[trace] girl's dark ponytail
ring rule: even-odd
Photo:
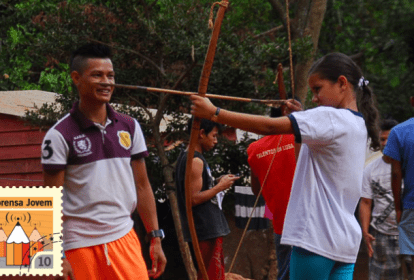
[[[378,110],[376,106],[376,102],[374,94],[372,92],[371,88],[366,85],[362,85],[359,89],[360,94],[357,94],[358,101],[359,107],[360,112],[363,114],[365,121],[367,129],[368,135],[371,140],[370,146],[372,150],[376,151],[380,149],[379,128],[379,114]]]
[[[356,94],[357,102],[359,111],[363,114],[367,129],[368,137],[372,140],[370,145],[371,149],[375,151],[380,149],[379,132],[379,113],[376,104],[375,96],[372,91],[368,86],[368,81],[363,78],[361,70],[351,58],[344,54],[340,53],[331,53],[321,58],[313,64],[309,72],[309,75],[316,74],[320,74],[321,78],[329,80],[334,83],[338,81],[338,79],[341,75],[345,76],[352,85]]]

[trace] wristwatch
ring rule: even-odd
[[[154,230],[148,233],[146,237],[148,243],[152,238],[160,237],[160,238],[162,241],[165,237],[164,231],[161,229],[157,230]]]
[[[220,111],[220,107],[217,107],[215,114],[210,118],[211,121],[216,122],[217,122],[218,116]]]

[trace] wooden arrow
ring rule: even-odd
[[[182,91],[167,89],[158,88],[133,85],[116,84],[106,83],[98,83],[99,85],[106,86],[110,86],[118,88],[123,88],[137,90],[144,90],[149,92],[153,92],[171,94],[191,96],[199,93],[193,92]],[[287,102],[284,100],[268,100],[258,99],[239,97],[220,95],[205,93],[205,97],[216,99],[227,100],[231,101],[248,102],[264,104],[271,107],[277,107],[285,104]]]

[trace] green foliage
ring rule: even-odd
[[[207,27],[212,0],[159,0],[131,1],[74,0],[66,1],[23,0],[5,2],[6,11],[0,16],[2,49],[0,56],[0,74],[7,74],[9,79],[0,79],[0,90],[37,89],[60,93],[59,100],[60,107],[46,105],[41,108],[38,114],[31,112],[27,117],[37,124],[52,123],[69,109],[76,96],[70,81],[68,59],[73,49],[87,42],[102,42],[112,47],[117,83],[132,84],[196,91],[211,33]],[[277,99],[277,87],[273,84],[278,63],[288,64],[288,47],[285,32],[280,32],[269,37],[259,35],[282,23],[275,16],[269,1],[253,0],[232,2],[227,10],[222,27],[208,89],[212,93],[263,99]],[[151,155],[148,165],[155,186],[162,186],[161,152],[156,150],[157,144],[184,138],[183,113],[188,112],[189,102],[188,97],[172,96],[164,103],[164,95],[117,89],[112,102],[128,105],[119,109],[137,118],[142,125]],[[211,160],[222,168],[221,172],[241,173],[246,176],[245,144],[236,145],[230,142],[218,146]],[[158,109],[174,117],[161,139],[156,139],[156,126],[144,110],[132,110],[133,106]],[[229,109],[266,115],[268,108],[260,105],[221,101],[213,101],[216,105]],[[312,45],[310,38],[306,37],[293,42],[296,61],[307,59]],[[169,163],[175,161],[175,149],[165,154]],[[289,73],[285,73],[286,86],[290,84]],[[185,78],[176,85],[182,74]]]
[[[114,63],[117,73],[117,80],[127,84],[138,84],[162,87],[172,87],[179,77],[193,62],[193,57],[198,64],[178,87],[185,90],[197,90],[199,78],[211,31],[207,27],[211,1],[143,1],[139,4],[128,1],[69,1],[65,2],[32,0],[26,0],[10,6],[12,13],[2,23],[10,27],[5,39],[9,42],[6,50],[0,57],[8,63],[0,65],[0,72],[8,74],[11,80],[0,80],[0,88],[17,89],[39,88],[63,92],[67,80],[57,72],[67,71],[60,66],[68,62],[69,53],[73,48],[91,40],[106,42],[114,47]],[[267,77],[280,61],[286,61],[287,48],[286,39],[282,37],[275,40],[259,39],[253,37],[279,24],[273,17],[270,4],[261,0],[235,2],[231,4],[224,20],[211,79],[209,91],[258,98],[266,98],[274,89],[272,85],[264,84],[262,79]],[[132,93],[144,106],[157,107],[161,97],[123,90],[114,101],[121,102]],[[174,98],[167,111],[172,111],[180,105],[188,106],[188,98]],[[308,50],[306,42],[297,42],[297,50],[306,53]],[[228,108],[241,109],[241,104],[231,104]],[[264,110],[251,105],[244,108],[257,108],[254,112],[260,113]],[[16,26],[11,19],[19,18],[19,22]],[[138,52],[149,59],[139,59]],[[33,64],[21,65],[23,60]],[[155,68],[153,64],[158,64],[159,68]],[[3,65],[9,65],[5,70]]]
[[[20,30],[13,27],[11,27],[8,32],[8,37],[11,44],[10,48],[13,49],[15,48],[17,44],[24,40],[23,32]]]
[[[24,0],[23,1],[3,1],[0,20],[0,38],[1,42],[0,63],[0,90],[39,89],[60,93],[61,107],[45,106],[40,110],[42,117],[36,120],[36,113],[28,113],[28,118],[37,123],[51,123],[68,110],[76,96],[70,81],[68,59],[73,49],[87,42],[104,42],[114,49],[113,60],[119,83],[132,84],[196,91],[211,32],[207,27],[212,0],[165,0],[127,1],[77,0],[64,1]],[[414,30],[410,24],[414,10],[409,0],[349,2],[330,0],[328,6],[320,41],[319,56],[332,51],[340,51],[350,55],[361,54],[359,62],[375,90],[383,116],[393,114],[399,121],[411,115],[411,110],[407,106],[413,79],[410,74],[413,68],[414,54],[409,41]],[[273,83],[278,62],[288,66],[288,46],[284,31],[270,36],[258,36],[264,32],[281,24],[268,1],[253,0],[232,2],[224,18],[208,89],[212,93],[254,98],[271,99],[277,98],[277,88]],[[188,112],[189,98],[178,96],[170,96],[167,102],[163,102],[164,95],[126,90],[117,90],[112,101],[127,105],[122,110],[135,116],[141,122],[153,155],[158,154],[155,149],[157,141],[174,141],[183,137],[182,112]],[[174,120],[167,129],[163,139],[154,139],[154,125],[144,111],[131,112],[131,106],[140,106],[159,109],[174,116]],[[215,159],[224,166],[228,160],[234,167],[222,167],[228,172],[239,169],[244,160],[237,151],[238,147],[226,142],[226,149],[220,150],[225,156]],[[267,108],[260,105],[221,101],[214,101],[215,105],[234,110],[262,114],[267,114]],[[312,47],[310,38],[304,37],[293,42],[293,49],[296,61],[306,60]],[[285,82],[288,88],[290,84],[289,73],[285,73]],[[169,161],[175,160],[172,152],[167,155]],[[182,74],[185,78],[176,85]],[[161,171],[160,165],[152,169]],[[305,104],[310,104],[311,94]]]
[[[321,35],[319,46],[321,55],[334,51],[338,51],[350,55],[354,55],[358,64],[362,67],[365,76],[369,81],[377,97],[379,108],[383,117],[392,116],[400,121],[412,117],[412,110],[409,104],[409,98],[414,80],[411,74],[414,69],[414,46],[413,41],[414,29],[411,23],[414,13],[414,6],[411,1],[403,0],[389,1],[383,0],[353,1],[355,2],[333,0],[328,2],[328,7]]]
[[[69,64],[60,63],[57,68],[47,68],[41,72],[39,80],[39,84],[43,91],[44,90],[64,94],[64,93],[68,94],[72,93],[72,81],[69,72]]]

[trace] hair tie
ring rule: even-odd
[[[358,87],[363,88],[364,86],[368,86],[369,82],[370,81],[366,80],[363,76],[359,79],[358,86]]]

